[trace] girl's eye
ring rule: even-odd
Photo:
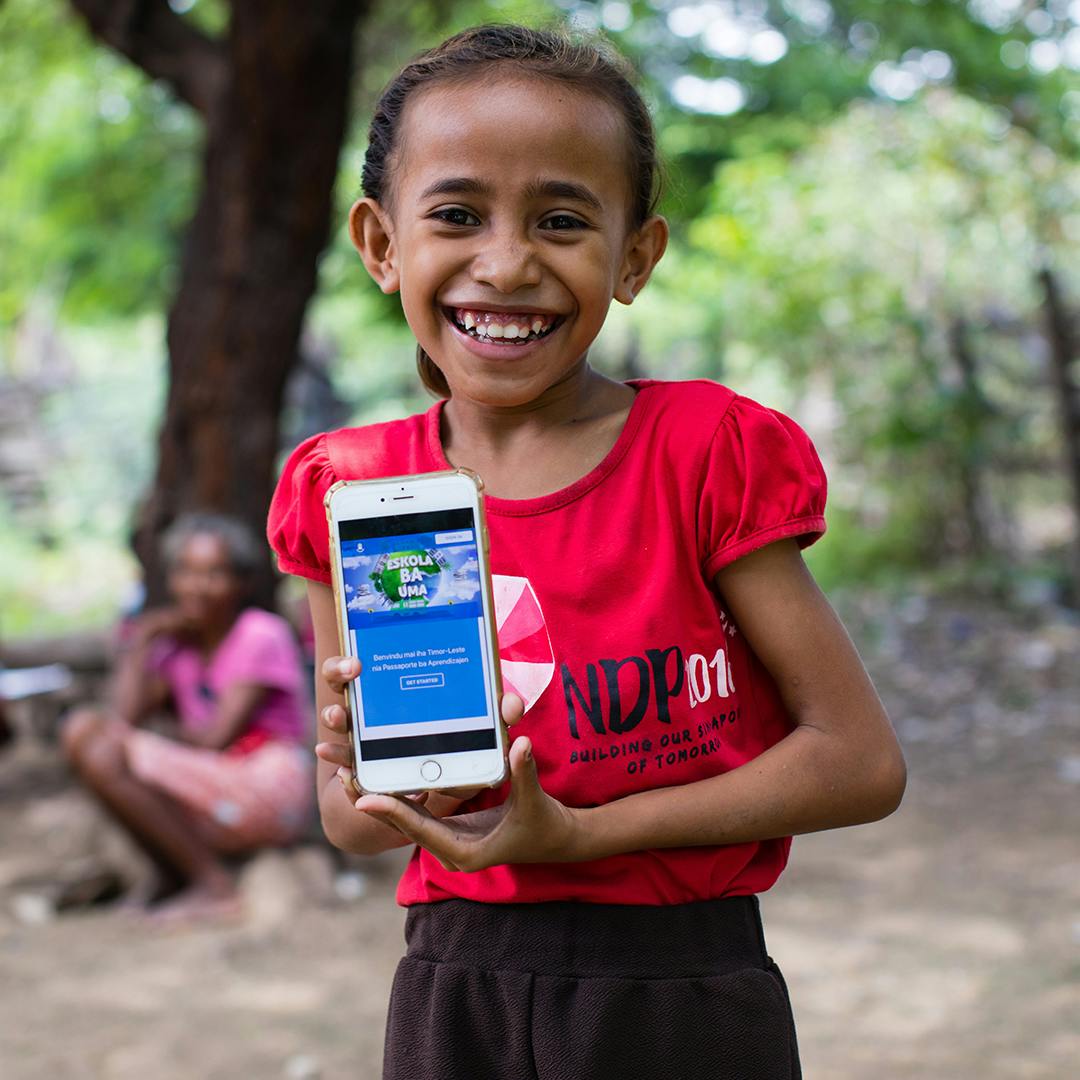
[[[556,214],[546,219],[541,223],[541,227],[547,229],[557,231],[563,231],[583,229],[588,228],[587,224],[580,219],[568,214]]]
[[[476,215],[462,208],[453,207],[433,212],[433,216],[438,220],[454,226],[464,226],[479,225],[479,220]]]

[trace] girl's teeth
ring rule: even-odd
[[[476,315],[469,311],[458,309],[457,319],[460,327],[478,337],[486,339],[499,339],[515,341],[526,341],[533,335],[540,336],[549,328],[551,320],[538,316],[530,319],[523,315],[521,323],[516,322],[498,323],[492,313],[482,312]]]

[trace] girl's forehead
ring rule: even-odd
[[[614,105],[598,95],[552,80],[526,76],[490,76],[464,82],[442,82],[414,94],[404,112],[398,143],[401,154],[395,170],[400,187],[407,187],[413,196],[429,187],[432,177],[477,175],[502,187],[518,175],[533,177],[540,174],[580,180],[598,188],[600,198],[628,198],[627,172],[628,139],[623,119]]]

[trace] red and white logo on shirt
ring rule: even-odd
[[[541,607],[528,578],[494,574],[492,581],[501,669],[504,690],[521,696],[527,713],[551,682],[555,667],[552,647]]]

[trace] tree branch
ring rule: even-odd
[[[170,85],[179,98],[204,115],[208,114],[225,74],[224,49],[175,13],[165,0],[70,0],[71,5],[86,21],[92,34],[99,40],[131,60],[153,79],[161,79]]]

